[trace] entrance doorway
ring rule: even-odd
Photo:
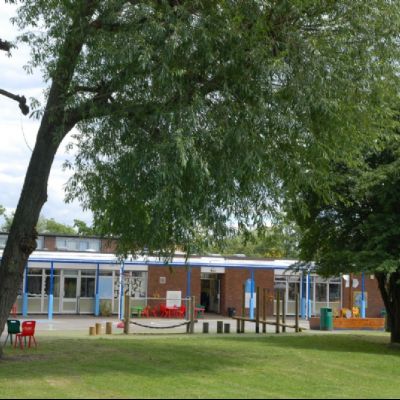
[[[63,276],[63,291],[62,312],[67,313],[78,314],[78,303],[79,299],[78,286],[78,276]]]
[[[205,311],[220,314],[220,304],[221,284],[220,275],[214,274],[203,273],[201,277],[201,305],[205,306]]]

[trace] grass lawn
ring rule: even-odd
[[[231,398],[400,398],[400,350],[387,347],[388,336],[384,334],[308,334],[273,336],[237,335],[223,336],[138,336],[125,338],[121,335],[99,338],[91,338],[80,336],[39,336],[39,348],[25,351],[6,349],[6,361],[0,361],[0,398]]]

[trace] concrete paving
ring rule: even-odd
[[[89,332],[89,327],[93,326],[97,323],[102,323],[104,332],[106,322],[112,322],[113,328],[113,333],[122,333],[123,329],[117,327],[120,322],[117,317],[103,318],[105,317],[82,316],[55,316],[53,320],[44,319],[44,316],[31,316],[28,318],[17,318],[21,321],[28,320],[34,320],[38,323],[36,329],[38,336],[42,333],[48,336],[52,333],[58,336],[63,333],[78,333],[85,334]],[[163,334],[170,333],[177,334],[186,332],[186,326],[170,328],[169,327],[180,324],[185,321],[181,319],[151,318],[145,318],[133,318],[130,328],[130,333],[145,334]],[[230,324],[230,333],[236,333],[236,321],[230,318],[215,316],[209,316],[205,315],[204,319],[199,319],[195,325],[195,333],[202,333],[204,321],[209,324],[209,333],[214,335],[217,331],[217,322],[221,321],[225,324]],[[247,322],[245,328],[247,333],[255,333],[255,324]],[[301,320],[299,325],[303,328],[308,329],[309,327],[308,321]],[[275,333],[275,326],[267,326],[267,333]],[[287,324],[294,324],[294,320],[288,319]],[[294,329],[287,329],[287,332],[294,332]],[[3,341],[5,338],[5,333],[3,333]]]

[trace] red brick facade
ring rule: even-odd
[[[365,275],[365,289],[367,301],[366,317],[373,318],[381,316],[381,312],[384,308],[384,304],[380,293],[377,280],[371,275]],[[344,283],[343,286],[343,296],[342,294],[343,306],[345,308],[351,308],[354,304],[354,297],[357,292],[361,292],[361,287],[362,277],[360,276],[351,275],[351,280],[357,279],[360,285],[356,288],[346,288]]]

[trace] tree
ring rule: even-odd
[[[40,216],[37,223],[36,227],[36,231],[42,234],[46,233],[61,234],[76,235],[77,231],[72,227],[62,223],[56,221],[52,218],[48,219],[42,216]],[[0,216],[3,216],[5,220],[2,226],[1,225],[1,230],[5,232],[9,232],[13,222],[14,217],[14,213],[6,213],[5,208],[0,205]]]
[[[383,148],[369,149],[365,152],[365,164],[357,168],[334,164],[330,179],[334,186],[336,196],[328,202],[310,188],[305,189],[295,202],[291,205],[301,229],[300,256],[304,261],[315,261],[318,273],[337,276],[341,273],[368,273],[375,274],[387,312],[392,343],[400,343],[400,183],[399,169],[400,165],[400,147],[397,135],[384,139]],[[307,205],[307,215],[295,208],[297,201],[304,201]]]
[[[203,251],[214,253],[220,253],[223,255],[230,255],[243,254],[249,257],[278,258],[286,258],[297,259],[298,255],[297,249],[298,243],[298,235],[294,226],[287,224],[281,222],[278,224],[264,228],[259,231],[250,232],[246,234],[236,234],[232,237],[226,239],[221,247],[216,246],[203,249]]]
[[[85,222],[78,219],[74,219],[74,227],[76,230],[78,235],[83,236],[98,236],[99,234],[95,227],[91,226],[88,226]]]
[[[284,182],[286,190],[294,192],[306,181],[311,181],[323,192],[327,186],[323,178],[329,159],[353,157],[360,141],[371,140],[375,125],[384,124],[391,110],[385,104],[396,86],[398,62],[397,31],[400,4],[386,0],[296,1],[225,0],[221,1],[179,0],[24,0],[15,21],[21,29],[35,28],[21,36],[32,48],[31,68],[40,67],[49,85],[44,109],[35,113],[41,120],[36,142],[0,267],[0,327],[4,325],[22,279],[23,268],[36,243],[36,224],[47,195],[47,181],[55,154],[61,142],[73,127],[77,127],[79,152],[74,165],[75,174],[69,185],[70,198],[77,197],[94,212],[95,225],[103,232],[120,237],[120,252],[139,251],[145,247],[171,253],[178,242],[189,251],[192,240],[200,229],[220,241],[228,232],[227,222],[234,218],[242,228],[264,224],[266,216],[274,207]]]
[[[0,88],[0,94],[18,102],[21,112],[26,116],[29,112],[29,108],[26,103],[27,102],[25,97],[23,96],[16,95],[12,93]],[[13,46],[10,42],[0,39],[0,50],[5,51],[9,53],[11,50]]]

